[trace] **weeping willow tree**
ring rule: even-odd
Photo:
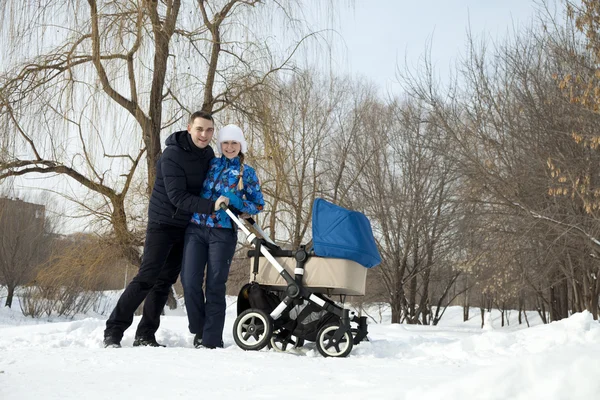
[[[215,113],[240,107],[239,100],[245,93],[256,91],[269,92],[268,77],[283,70],[294,71],[294,54],[310,39],[319,36],[307,27],[300,2],[287,2],[248,0],[195,1],[187,0],[146,0],[124,1],[100,0],[43,0],[36,2],[1,2],[0,7],[0,43],[4,51],[0,81],[0,179],[30,175],[55,177],[51,182],[66,182],[76,189],[55,188],[53,183],[45,185],[79,206],[81,216],[92,217],[98,231],[107,232],[130,262],[138,264],[147,195],[151,190],[155,176],[155,165],[161,153],[161,134],[184,128],[189,114],[199,109]],[[280,29],[283,37],[276,38],[264,27]]]

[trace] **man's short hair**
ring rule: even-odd
[[[203,111],[197,111],[190,115],[189,123],[190,125],[193,124],[193,123],[196,118],[201,118],[212,121],[214,124],[214,121],[211,113],[210,113]]]

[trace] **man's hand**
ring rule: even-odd
[[[225,196],[222,195],[216,200],[215,205],[215,211],[221,210],[220,209],[221,204],[229,205],[229,198]]]

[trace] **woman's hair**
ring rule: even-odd
[[[243,182],[244,162],[244,155],[240,150],[240,153],[238,154],[240,162],[240,170],[238,180],[238,190],[242,191],[243,189]]]

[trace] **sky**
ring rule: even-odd
[[[228,297],[223,349],[195,349],[192,345],[192,335],[187,332],[187,320],[183,309],[168,310],[156,337],[166,348],[132,348],[133,334],[140,317],[135,318],[133,327],[127,330],[120,349],[104,349],[101,344],[106,317],[117,298],[118,292],[107,292],[100,310],[104,315],[92,312],[76,316],[73,320],[62,318],[42,318],[34,320],[21,315],[18,303],[11,309],[0,307],[0,399],[5,400],[186,399],[228,400],[232,399],[347,400],[371,399],[382,400],[597,400],[600,389],[598,374],[600,363],[600,324],[587,312],[575,314],[567,319],[544,325],[535,311],[527,313],[531,328],[517,324],[517,311],[509,312],[510,326],[501,327],[499,311],[492,311],[483,330],[478,309],[471,309],[471,319],[462,323],[462,307],[449,308],[438,326],[418,326],[391,324],[389,308],[368,307],[369,321],[369,341],[355,346],[347,358],[322,358],[311,341],[299,349],[285,353],[265,349],[258,352],[243,352],[234,342],[231,334],[236,310],[236,297]]]
[[[355,76],[362,76],[378,85],[385,94],[399,91],[397,71],[398,67],[404,68],[405,64],[412,68],[418,67],[419,61],[429,46],[432,62],[443,81],[451,76],[449,72],[460,55],[465,53],[469,28],[476,38],[500,41],[507,35],[531,24],[535,20],[536,10],[540,10],[540,1],[521,0],[355,0],[354,7],[339,7],[338,12],[339,32],[345,46],[341,46],[343,54],[339,57],[339,68]],[[549,4],[555,6],[559,0],[548,0]]]

